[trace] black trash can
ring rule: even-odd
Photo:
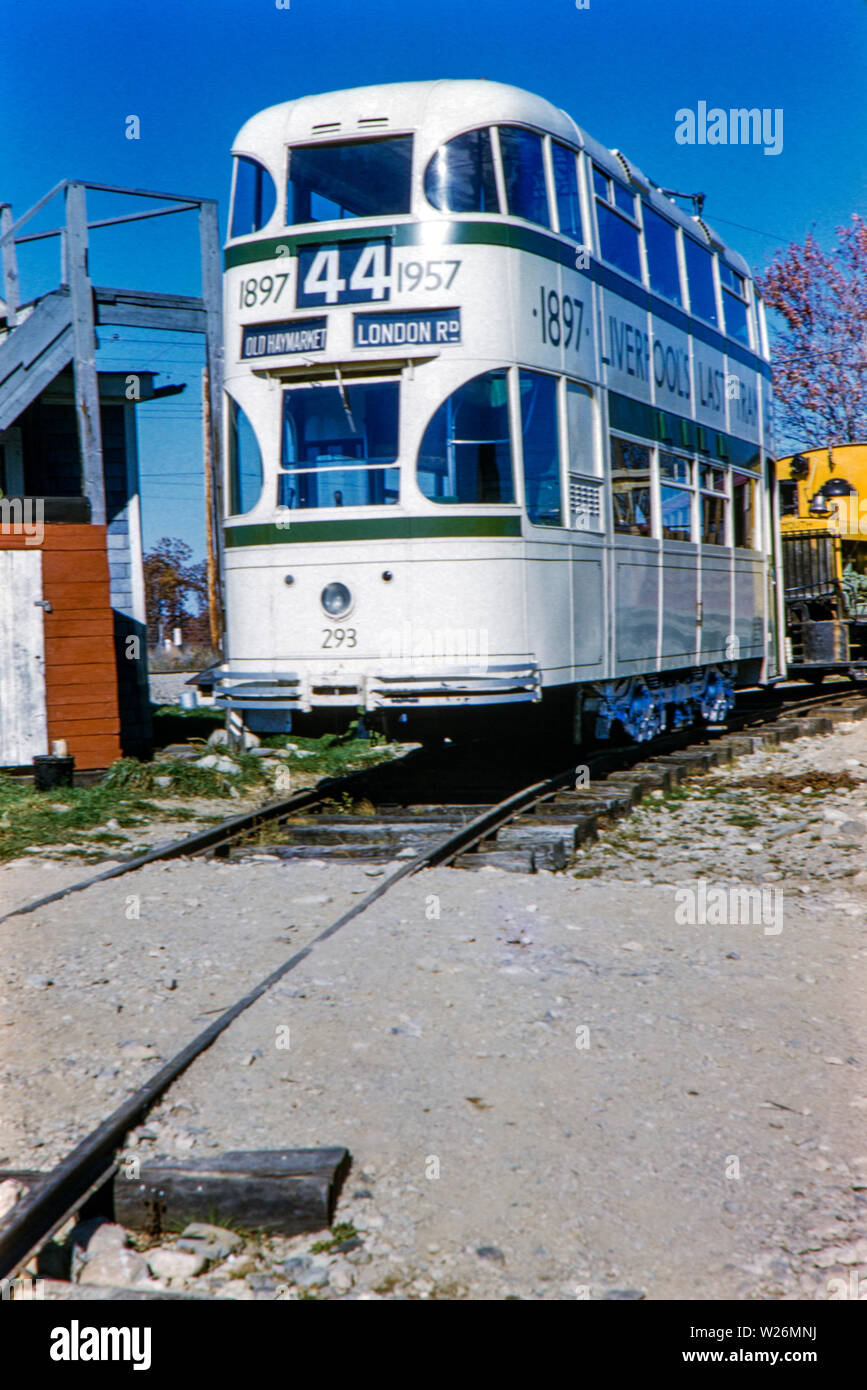
[[[68,756],[63,757],[52,755],[36,755],[33,759],[35,789],[45,791],[58,787],[73,787],[74,757]]]

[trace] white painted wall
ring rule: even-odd
[[[42,599],[42,558],[40,550],[0,550],[0,765],[11,766],[28,764],[35,755],[48,753],[44,670],[45,660]]]

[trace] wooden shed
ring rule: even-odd
[[[214,201],[66,180],[14,222],[9,204],[0,203],[0,254],[4,300],[0,300],[0,767],[23,767],[62,740],[80,770],[104,768],[122,754],[147,757],[151,747],[136,415],[142,405],[185,389],[182,384],[155,389],[151,371],[100,372],[96,364],[100,327],[105,324],[202,334],[215,399],[222,391],[221,302],[217,210]],[[89,246],[92,230],[192,211],[198,219],[202,280],[201,297],[102,287],[91,280]],[[20,303],[17,246],[56,237],[61,248],[61,285],[27,303]],[[150,200],[148,210],[88,221],[87,190]],[[220,424],[215,411],[206,421],[213,470],[212,517],[220,516]],[[63,197],[63,224],[48,231],[24,232],[25,224],[52,200]]]
[[[0,765],[24,765],[62,739],[81,770],[106,766],[121,755],[120,721],[117,672],[105,526],[47,520],[28,534],[0,526]]]
[[[176,393],[180,386],[155,391],[151,372],[134,372],[138,400],[125,399],[127,373],[98,373],[107,517],[104,524],[92,523],[90,499],[82,495],[82,473],[79,456],[72,372],[64,370],[0,435],[0,766],[22,766],[63,739],[80,769],[104,767],[123,754],[148,756],[151,740],[135,412],[141,402]]]

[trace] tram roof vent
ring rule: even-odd
[[[703,218],[699,217],[692,218],[702,230],[712,246],[720,250],[724,245],[723,240]]]
[[[386,126],[389,122],[389,118],[385,116],[381,117],[359,118],[358,125],[361,128],[370,128]]]
[[[633,164],[618,150],[614,149],[611,153],[615,156],[630,181],[644,192],[649,193],[651,186],[650,181],[637,166]]]
[[[327,122],[312,125],[312,134],[332,133],[341,130],[341,122]]]

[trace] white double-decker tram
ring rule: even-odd
[[[345,728],[359,714],[398,737],[534,724],[555,714],[604,736],[616,721],[633,738],[728,711],[736,685],[774,679],[782,669],[775,587],[770,442],[770,375],[762,308],[747,266],[704,222],[683,212],[622,155],[604,148],[549,102],[513,87],[482,81],[443,81],[370,87],[308,97],[266,109],[244,125],[235,142],[230,232],[225,254],[227,461],[225,540],[227,663],[217,671],[219,700],[256,731]]]

